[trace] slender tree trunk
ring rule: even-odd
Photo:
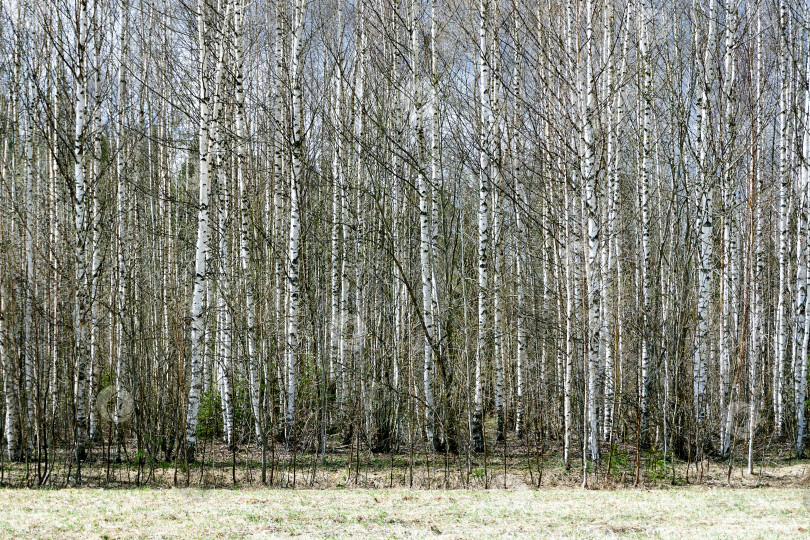
[[[422,288],[422,306],[425,329],[424,334],[424,364],[423,377],[425,401],[425,425],[428,442],[438,451],[438,439],[435,430],[435,408],[432,375],[434,368],[433,343],[435,339],[433,299],[432,237],[433,233],[432,213],[432,190],[436,188],[435,177],[437,164],[434,157],[438,140],[433,121],[435,117],[435,103],[431,103],[431,153],[430,157],[431,169],[431,185],[419,165],[418,173],[420,240],[420,265]],[[422,148],[424,138],[422,116],[423,103],[419,67],[418,22],[419,10],[415,2],[411,2],[411,44],[410,48],[412,72],[412,82],[414,97],[414,115],[416,119],[416,135],[420,159],[425,157]],[[433,82],[435,27],[434,12],[436,8],[431,2],[431,82]]]
[[[810,119],[810,88],[805,93],[805,123],[802,134],[802,157],[799,175],[799,191],[800,205],[798,215],[797,242],[796,316],[796,327],[794,345],[794,403],[796,411],[796,454],[800,459],[804,453],[804,439],[806,428],[805,403],[807,391],[807,360],[810,319],[807,315],[807,280],[810,263],[810,224],[808,216],[810,204],[810,128],[807,124],[807,119]],[[808,58],[806,68],[806,80],[810,82],[810,58]]]
[[[6,441],[8,459],[12,462],[20,461],[23,456],[22,451],[18,402],[18,387],[17,376],[18,370],[7,347],[7,331],[5,321],[6,308],[5,303],[5,292],[0,297],[0,366],[3,370],[2,376],[3,380],[3,392],[5,399],[5,406],[4,433]]]
[[[765,366],[766,347],[761,346],[764,342],[763,305],[763,287],[760,282],[764,275],[764,251],[762,245],[762,206],[761,202],[762,174],[761,138],[762,130],[762,21],[761,4],[757,4],[756,63],[754,69],[756,96],[754,124],[754,132],[752,136],[752,158],[753,172],[750,176],[753,185],[750,189],[752,202],[751,212],[753,245],[751,249],[754,257],[752,280],[752,295],[751,352],[749,356],[749,399],[748,422],[748,474],[754,474],[754,445],[761,392],[759,388],[758,379],[759,370]]]
[[[514,16],[514,34],[515,44],[512,92],[514,99],[514,110],[511,124],[510,149],[514,191],[515,235],[514,257],[516,300],[515,310],[516,342],[515,368],[516,376],[515,431],[518,438],[524,438],[524,367],[526,363],[526,335],[523,311],[526,299],[524,284],[526,263],[525,250],[527,246],[522,215],[524,208],[528,207],[521,179],[521,152],[523,147],[519,139],[522,134],[519,128],[522,122],[521,77],[522,48],[520,44],[521,35],[519,17]],[[548,265],[543,267],[544,293],[549,290],[548,281]],[[546,347],[542,347],[542,354],[546,354]],[[545,381],[545,377],[541,377],[541,384]]]
[[[620,152],[613,153],[609,151],[607,158],[611,159],[609,189],[611,201],[608,220],[610,251],[609,260],[615,262],[615,278],[616,288],[612,316],[615,326],[614,330],[607,337],[615,349],[614,365],[606,366],[605,393],[605,431],[609,438],[614,423],[613,414],[615,408],[617,372],[621,370],[622,360],[625,356],[623,346],[622,302],[623,292],[622,255],[620,237],[618,233],[620,229]],[[625,9],[625,19],[622,46],[621,65],[619,70],[618,87],[623,86],[626,70],[629,33],[626,29],[631,15],[631,5]],[[616,111],[615,128],[615,143],[617,147],[621,144],[623,132],[622,128],[623,116],[622,95],[616,90],[615,96],[611,96]],[[609,261],[608,269],[612,274],[612,266]],[[610,78],[610,69],[607,74]]]
[[[330,295],[330,380],[336,384],[336,391],[340,394],[336,379],[337,375],[336,369],[340,368],[341,362],[340,356],[342,331],[340,306],[342,282],[341,262],[342,258],[341,241],[341,226],[342,216],[341,212],[343,191],[342,120],[342,81],[339,68],[334,80],[332,95],[332,120],[335,140],[332,152],[332,187],[330,265],[331,282]]]
[[[236,52],[236,129],[237,179],[240,197],[240,266],[244,281],[245,293],[247,357],[250,399],[254,422],[255,433],[263,449],[265,445],[264,416],[262,407],[260,383],[261,373],[256,342],[256,322],[255,279],[252,273],[251,256],[252,240],[250,221],[250,195],[246,181],[246,150],[248,136],[246,132],[243,75],[243,25],[245,4],[239,1],[235,17],[234,48]]]
[[[779,0],[779,48],[778,59],[780,79],[778,110],[779,138],[778,241],[778,257],[779,275],[774,343],[773,384],[772,390],[775,428],[778,434],[782,434],[784,413],[783,406],[783,372],[786,350],[788,328],[786,318],[787,274],[788,258],[788,196],[789,182],[787,161],[789,132],[788,117],[789,88],[787,58],[788,54],[785,36],[787,21],[787,9],[785,0]]]
[[[126,250],[129,243],[128,226],[128,209],[130,205],[127,190],[125,115],[125,106],[127,99],[127,79],[129,42],[128,38],[129,24],[129,0],[121,0],[121,24],[119,38],[121,55],[119,63],[117,97],[115,120],[116,124],[116,272],[117,282],[115,320],[115,327],[112,333],[117,336],[116,365],[116,386],[117,394],[120,398],[126,380],[129,361],[129,350],[125,343],[124,327],[130,313],[127,303],[127,286],[129,279]]]
[[[215,140],[214,151],[216,162],[218,201],[218,230],[219,236],[218,273],[216,281],[217,305],[217,353],[215,358],[219,383],[226,444],[233,445],[233,418],[234,414],[232,388],[232,316],[228,304],[231,288],[230,280],[231,260],[228,242],[230,226],[230,187],[226,172],[227,162],[225,158],[223,137],[224,123],[221,118],[214,118],[212,122]]]
[[[191,376],[185,430],[186,457],[188,461],[195,461],[196,435],[201,391],[203,384],[203,368],[205,348],[205,326],[208,265],[210,254],[210,214],[209,210],[210,194],[210,140],[209,125],[211,117],[216,121],[219,117],[220,104],[217,98],[222,78],[225,38],[218,44],[218,60],[215,72],[213,94],[215,98],[212,114],[208,111],[210,97],[207,78],[208,62],[206,35],[206,10],[205,0],[198,0],[198,43],[200,58],[200,109],[199,152],[200,156],[198,218],[194,278],[191,311]],[[228,2],[224,18],[223,29],[227,31],[230,16],[231,4]],[[216,126],[212,126],[213,131],[216,132]]]
[[[23,346],[24,350],[25,389],[26,403],[26,431],[29,449],[33,449],[35,444],[35,429],[37,432],[35,392],[36,380],[35,376],[37,351],[38,347],[34,328],[33,313],[35,309],[35,291],[36,285],[34,247],[36,240],[36,220],[34,195],[34,140],[33,112],[29,106],[25,126],[25,159],[26,163],[25,212],[25,258],[26,264],[24,322],[24,329],[25,341]],[[34,99],[33,82],[29,80],[28,89],[28,100]]]
[[[710,0],[707,17],[708,23],[707,41],[703,61],[704,70],[703,77],[700,81],[701,95],[698,107],[699,126],[698,147],[698,163],[700,199],[699,222],[700,226],[699,253],[699,265],[698,318],[693,365],[693,388],[694,410],[698,428],[702,429],[706,408],[705,390],[706,386],[707,364],[711,349],[710,324],[710,308],[713,266],[713,202],[714,182],[709,170],[709,97],[711,85],[714,79],[712,70],[716,27],[716,0]]]
[[[641,177],[640,182],[642,226],[641,240],[643,264],[641,268],[642,282],[642,307],[641,352],[641,377],[639,403],[642,428],[646,426],[647,414],[647,398],[648,394],[651,350],[649,320],[652,296],[652,276],[650,239],[651,229],[651,214],[649,201],[652,182],[651,178],[652,128],[652,68],[649,56],[649,37],[647,24],[648,8],[646,2],[642,1],[639,6],[641,21],[640,49],[643,65],[642,102],[643,112]]]
[[[79,4],[78,21],[76,87],[74,152],[73,156],[75,200],[74,205],[74,213],[76,237],[75,251],[76,269],[76,318],[75,322],[77,355],[75,374],[75,457],[78,462],[85,460],[87,433],[87,368],[89,357],[89,321],[91,302],[89,297],[86,255],[87,235],[87,215],[85,198],[87,187],[84,171],[85,149],[85,130],[87,111],[86,74],[87,16],[87,0],[80,0]],[[81,483],[80,467],[77,467],[76,483]]]
[[[488,15],[489,9],[488,0],[479,0],[479,78],[480,124],[478,234],[478,336],[474,380],[474,411],[472,420],[471,445],[475,452],[482,452],[484,448],[483,417],[483,396],[482,365],[485,361],[487,318],[487,289],[489,232],[489,208],[490,188],[488,175],[490,166],[489,149],[489,126],[491,125],[489,105],[489,85],[490,79],[487,55],[488,47]]]
[[[566,297],[565,320],[565,367],[563,397],[564,432],[563,436],[564,450],[564,461],[566,469],[570,469],[571,457],[572,410],[574,348],[574,337],[573,320],[575,316],[574,311],[574,282],[572,248],[573,235],[571,229],[571,196],[567,178],[564,182],[564,207],[563,211],[564,227],[565,271],[565,291]]]
[[[101,249],[101,207],[99,199],[102,153],[102,132],[101,117],[102,109],[100,56],[101,52],[101,29],[98,23],[98,8],[96,8],[93,21],[94,61],[94,77],[93,86],[94,108],[92,116],[93,149],[92,160],[92,256],[91,287],[90,360],[89,439],[94,442],[99,436],[97,430],[98,418],[95,397],[98,392],[101,373],[100,344],[99,345],[100,317],[99,284],[101,277],[102,254]]]
[[[599,253],[600,232],[598,198],[596,186],[595,153],[595,146],[593,130],[593,118],[596,107],[596,91],[592,68],[593,60],[593,26],[592,22],[593,4],[591,0],[587,0],[585,5],[586,23],[586,51],[583,140],[584,154],[582,165],[582,180],[584,188],[583,197],[586,211],[588,248],[585,271],[588,303],[588,416],[587,443],[590,460],[598,461],[599,457],[598,441],[597,390],[597,375],[599,367],[600,321],[600,285],[598,261]]]
[[[293,174],[290,190],[291,205],[290,210],[290,226],[288,252],[288,290],[287,353],[287,402],[285,426],[287,444],[291,446],[295,443],[295,410],[297,383],[296,369],[298,348],[299,272],[299,255],[300,211],[299,207],[300,191],[303,181],[303,161],[304,157],[302,91],[302,45],[305,16],[306,0],[297,0],[294,17],[294,31],[292,37],[292,59],[291,76],[293,88],[292,95],[293,122],[292,143]]]

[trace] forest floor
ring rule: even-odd
[[[261,450],[253,445],[233,448],[221,443],[203,443],[194,463],[186,463],[175,455],[170,462],[146,455],[130,445],[115,461],[116,447],[99,445],[90,448],[89,457],[82,465],[81,486],[99,488],[183,488],[227,489],[265,487],[323,489],[380,489],[385,488],[434,489],[514,489],[581,487],[583,483],[582,452],[572,454],[570,469],[564,466],[561,444],[549,444],[542,453],[522,441],[511,440],[506,443],[499,443],[486,454],[434,454],[424,447],[402,448],[399,452],[375,454],[352,446],[330,445],[325,456],[312,452],[289,453],[280,443],[268,448],[265,457],[265,475],[263,480]],[[677,459],[654,448],[638,449],[631,443],[602,449],[602,459],[594,471],[592,462],[588,464],[588,487],[602,489],[644,488],[648,489],[697,485],[713,488],[797,488],[810,490],[810,459],[797,460],[792,453],[764,447],[756,455],[754,474],[747,474],[744,453],[735,451],[732,459],[705,459],[696,463]],[[76,465],[68,447],[49,453],[49,459],[11,464],[0,454],[0,487],[38,487],[53,488],[76,487]]]
[[[810,460],[797,460],[786,454],[762,453],[752,476],[746,473],[741,455],[729,468],[729,460],[694,463],[664,461],[656,450],[641,451],[638,462],[634,447],[615,448],[589,476],[589,489],[582,489],[582,461],[576,455],[567,471],[555,446],[540,455],[515,442],[511,447],[500,445],[486,457],[422,453],[372,454],[338,446],[331,448],[323,462],[316,453],[287,454],[278,447],[267,458],[266,480],[274,489],[261,484],[261,454],[254,448],[229,449],[226,445],[208,445],[195,464],[149,460],[130,448],[121,464],[106,459],[109,453],[96,447],[82,469],[82,488],[75,487],[75,465],[62,458],[46,464],[0,464],[0,521],[0,538],[240,537],[301,536],[428,537],[613,537],[617,536],[704,537],[810,537]],[[42,489],[11,489],[37,485],[39,476],[45,478]]]
[[[810,492],[794,488],[735,489],[694,486],[688,488],[595,490],[571,488],[516,490],[298,489],[118,489],[0,490],[0,537],[39,538],[81,538],[168,537],[229,538],[294,536],[315,537],[434,537],[457,538],[484,537],[634,537],[642,536],[706,538],[807,538],[810,533]]]

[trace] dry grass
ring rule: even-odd
[[[723,488],[690,487],[673,489],[641,490],[587,490],[567,488],[540,490],[309,490],[247,489],[237,490],[167,489],[122,489],[0,490],[0,536],[26,538],[185,537],[222,538],[294,536],[340,537],[347,536],[380,537],[565,537],[643,536],[682,537],[809,537],[810,525],[809,491],[797,488],[732,489]]]
[[[549,452],[542,462],[542,486],[538,489],[538,462],[528,454],[490,455],[486,470],[479,458],[467,464],[465,457],[414,455],[361,455],[361,465],[346,452],[333,452],[322,465],[312,454],[277,455],[272,488],[261,487],[255,454],[239,453],[235,466],[226,447],[215,446],[208,457],[186,469],[181,464],[164,462],[144,468],[130,461],[108,467],[103,460],[89,461],[83,469],[83,489],[71,488],[65,461],[55,461],[45,485],[64,489],[0,489],[0,538],[69,538],[178,537],[225,538],[294,536],[317,537],[527,537],[593,537],[642,536],[711,538],[776,537],[810,538],[810,462],[772,455],[758,463],[757,474],[748,476],[738,462],[729,473],[728,462],[703,461],[698,465],[675,461],[675,471],[650,453],[643,458],[638,489],[634,489],[635,461],[629,452],[614,454],[610,476],[604,463],[590,479],[598,489],[581,489],[582,471],[576,465],[568,472],[556,452]],[[36,485],[36,466],[4,463],[1,470],[5,486]]]
[[[347,489],[415,488],[420,489],[475,489],[498,488],[516,489],[578,487],[582,484],[582,459],[574,453],[570,470],[564,467],[561,447],[550,447],[541,458],[520,442],[510,441],[506,450],[501,444],[484,459],[483,455],[434,455],[423,448],[415,453],[373,454],[364,450],[359,456],[345,447],[331,447],[323,463],[317,454],[299,453],[294,456],[278,446],[267,457],[267,482],[282,488]],[[146,486],[156,488],[192,487],[215,488],[252,488],[261,484],[261,453],[257,447],[241,447],[234,453],[225,444],[209,445],[199,461],[186,467],[183,461],[138,460],[136,448],[129,448],[123,463],[110,463],[97,447],[82,467],[82,486],[96,488],[136,488]],[[810,459],[797,460],[790,454],[773,452],[759,456],[753,476],[745,473],[745,456],[736,456],[729,471],[729,460],[716,461],[707,459],[696,463],[661,458],[660,452],[646,450],[641,453],[638,483],[640,487],[652,489],[674,485],[699,484],[714,488],[725,487],[797,487],[810,488]],[[61,448],[58,453],[52,453],[50,463],[9,463],[0,459],[0,486],[61,488],[75,485],[76,468],[69,449]],[[595,472],[589,467],[589,485],[611,489],[636,486],[636,449],[627,445],[616,449],[612,455],[605,453]]]

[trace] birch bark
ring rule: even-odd
[[[473,451],[480,452],[484,451],[482,365],[485,361],[487,319],[488,315],[487,304],[487,287],[489,236],[489,208],[490,188],[488,175],[490,166],[489,149],[489,127],[491,123],[489,88],[490,77],[487,55],[489,47],[489,0],[479,0],[479,49],[478,53],[480,114],[479,127],[479,193],[478,216],[478,335],[474,379],[474,408],[471,433]]]
[[[699,223],[700,232],[699,245],[699,260],[698,321],[695,336],[695,349],[693,363],[693,387],[694,411],[698,429],[702,428],[706,407],[705,397],[707,364],[711,349],[710,324],[710,302],[712,277],[713,241],[713,203],[714,183],[709,172],[709,130],[710,126],[709,109],[709,92],[714,79],[712,66],[716,36],[716,0],[710,0],[707,17],[708,23],[707,41],[702,61],[703,75],[701,82],[701,95],[698,106],[699,127],[698,146],[698,167],[700,196]]]
[[[75,297],[76,309],[75,321],[76,335],[75,404],[75,458],[79,463],[86,458],[87,426],[87,369],[89,357],[89,324],[91,303],[89,297],[86,253],[87,239],[87,212],[85,199],[87,188],[84,169],[85,151],[85,126],[87,119],[86,69],[87,21],[87,0],[80,0],[78,8],[78,33],[76,45],[77,49],[75,121],[75,132],[73,140],[73,159],[75,196],[74,205],[75,235],[76,293]],[[76,483],[81,483],[80,467],[77,467]]]
[[[297,0],[295,5],[294,30],[292,37],[292,53],[291,76],[293,88],[292,95],[293,123],[292,142],[293,176],[291,180],[290,195],[290,226],[288,250],[287,292],[288,296],[287,347],[287,401],[285,427],[287,445],[295,444],[295,415],[297,380],[296,368],[298,351],[299,283],[300,190],[303,182],[304,136],[303,129],[302,78],[302,46],[305,18],[306,0]]]
[[[208,62],[205,19],[208,10],[205,0],[198,0],[198,40],[200,71],[199,186],[198,219],[194,278],[191,311],[191,376],[185,429],[186,459],[191,462],[195,460],[196,438],[200,398],[203,382],[203,366],[205,350],[205,332],[206,290],[211,237],[209,208],[211,187],[210,170],[210,139],[209,126],[210,120],[219,118],[220,103],[215,99],[212,113],[209,110],[210,91],[207,80]],[[226,41],[224,36],[218,45],[217,52],[218,59],[214,77],[213,95],[217,97],[221,85]],[[231,2],[226,5],[223,27],[223,33],[228,27],[231,11]]]
[[[585,9],[586,23],[585,45],[586,49],[585,72],[583,139],[584,156],[581,173],[584,191],[583,195],[587,221],[586,226],[588,247],[585,271],[588,303],[588,394],[587,405],[588,415],[587,444],[590,459],[597,461],[599,457],[598,441],[597,390],[597,374],[599,367],[600,321],[599,236],[600,228],[595,163],[595,146],[593,128],[593,118],[596,107],[596,93],[593,72],[593,29],[592,18],[594,9],[592,0],[586,0]]]

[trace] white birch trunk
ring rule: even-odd
[[[51,418],[56,419],[57,411],[59,384],[59,317],[59,272],[54,263],[55,255],[55,248],[59,241],[59,214],[57,206],[56,178],[58,166],[55,152],[51,152],[49,158],[49,208],[49,238],[52,248],[48,250],[48,264],[50,269],[50,298],[51,321],[49,330],[51,362],[50,387],[50,406]],[[60,111],[56,82],[54,81],[51,85],[49,98],[53,111],[53,117],[49,123],[49,140],[56,141],[58,122]],[[51,54],[51,67],[55,72],[59,63],[56,54]],[[2,332],[0,332],[0,339],[2,339]]]
[[[420,235],[420,265],[422,289],[422,305],[425,330],[424,343],[424,362],[423,379],[425,399],[425,425],[428,442],[435,447],[436,435],[434,429],[435,406],[432,379],[434,364],[432,343],[434,339],[433,314],[432,237],[432,199],[431,192],[435,185],[430,186],[420,166],[417,173],[418,177]],[[413,114],[415,119],[417,144],[420,149],[424,138],[422,123],[422,92],[420,86],[418,60],[419,56],[418,33],[418,18],[419,12],[416,2],[411,2],[411,42],[410,49],[412,74]],[[433,55],[433,45],[435,38],[435,7],[432,1],[431,6],[431,59]],[[437,134],[431,132],[431,165],[432,177],[436,165],[433,152]],[[431,117],[433,120],[435,103],[431,103]],[[433,75],[433,60],[431,60],[431,79]],[[424,158],[423,152],[419,151],[420,158]]]
[[[736,255],[736,237],[733,227],[734,217],[728,190],[733,184],[731,168],[727,163],[721,167],[723,222],[723,263],[720,285],[722,304],[721,308],[719,344],[720,368],[720,406],[721,414],[726,413],[726,421],[721,427],[721,451],[723,455],[727,453],[730,441],[731,419],[732,411],[725,409],[729,406],[730,346],[736,342],[737,318],[737,310],[734,305],[735,290],[738,282]],[[724,68],[725,74],[722,91],[725,105],[724,118],[724,139],[729,145],[733,144],[735,136],[733,129],[734,121],[734,108],[733,94],[736,75],[736,64],[734,56],[734,34],[736,30],[736,9],[730,3],[726,6],[724,40],[725,44],[724,57]],[[729,337],[729,320],[733,323]],[[757,338],[752,334],[753,339]]]
[[[273,176],[273,240],[278,247],[284,245],[283,218],[285,207],[283,197],[284,193],[285,173],[284,145],[287,138],[287,122],[285,116],[284,98],[285,92],[286,49],[284,37],[285,1],[275,0],[275,35],[274,48],[275,72],[274,105]],[[286,360],[285,343],[286,345],[285,307],[284,257],[274,256],[274,265],[275,305],[273,310],[275,322],[274,335],[276,346],[275,372],[279,389],[278,398],[280,411],[285,409],[285,399],[284,376],[281,369]]]
[[[38,428],[36,421],[35,388],[36,383],[34,374],[37,350],[36,337],[34,333],[33,314],[36,295],[35,291],[36,285],[34,251],[34,245],[36,241],[36,220],[34,196],[34,148],[33,137],[34,133],[33,118],[33,111],[29,110],[26,118],[25,141],[26,180],[25,197],[25,255],[26,265],[24,327],[25,342],[24,346],[25,393],[26,399],[26,434],[29,449],[33,449],[35,441],[34,429]],[[34,93],[33,82],[29,80],[28,89],[29,100],[33,99]]]
[[[492,225],[490,242],[491,250],[492,279],[491,283],[493,320],[492,330],[493,344],[493,357],[495,370],[494,393],[496,420],[496,441],[502,441],[505,435],[504,360],[503,342],[504,338],[503,322],[502,275],[503,256],[502,235],[503,217],[501,131],[502,114],[500,100],[499,45],[500,39],[498,27],[492,27],[490,39],[489,70],[490,81],[489,86],[489,146]],[[490,21],[499,21],[499,10],[498,1],[490,2]]]
[[[752,139],[752,159],[754,170],[751,176],[753,185],[751,189],[752,206],[751,210],[753,243],[752,249],[754,258],[751,282],[752,305],[751,340],[751,350],[748,356],[749,362],[748,458],[748,474],[754,474],[754,444],[761,393],[757,378],[761,367],[765,365],[764,359],[768,349],[764,345],[763,305],[763,288],[759,283],[764,274],[764,252],[762,244],[762,205],[760,200],[762,184],[762,157],[761,153],[762,117],[762,19],[761,6],[757,5],[756,60],[755,69],[756,99],[754,124],[755,130]]]
[[[489,154],[489,128],[491,124],[489,106],[489,69],[487,57],[488,47],[488,0],[479,0],[479,54],[478,58],[479,76],[480,126],[478,230],[478,335],[474,379],[474,411],[472,421],[471,445],[474,451],[482,452],[484,448],[483,413],[482,365],[485,361],[487,314],[487,290],[489,227],[489,193],[490,189],[488,176],[490,163]]]
[[[251,261],[251,231],[249,218],[250,208],[250,196],[246,183],[246,149],[247,137],[245,121],[245,103],[243,77],[243,25],[245,4],[240,1],[237,6],[235,16],[234,48],[236,52],[236,130],[237,180],[240,198],[240,268],[244,279],[245,295],[247,356],[250,399],[254,422],[254,433],[264,448],[264,422],[260,389],[261,369],[257,355],[256,334],[256,307],[254,287],[255,282],[252,274]]]
[[[608,139],[609,179],[610,206],[608,216],[609,255],[608,270],[612,275],[614,263],[616,287],[612,316],[615,327],[605,338],[614,345],[615,357],[611,363],[606,359],[604,430],[607,438],[611,436],[615,403],[617,374],[624,356],[622,333],[622,316],[623,278],[621,262],[622,255],[619,235],[620,185],[620,153],[617,149],[622,140],[623,107],[621,94],[614,90],[615,94],[612,98],[615,115],[614,143],[611,145],[611,132]],[[626,71],[629,36],[627,29],[631,14],[631,5],[625,8],[625,16],[621,58],[618,80],[618,88],[623,85]],[[610,79],[612,71],[608,68],[608,76]]]
[[[293,119],[292,142],[293,173],[290,190],[290,224],[288,254],[288,283],[287,360],[287,401],[285,425],[287,444],[292,445],[295,441],[295,411],[297,380],[296,368],[298,349],[299,272],[299,246],[300,224],[299,193],[303,179],[304,142],[303,137],[302,79],[302,45],[305,16],[306,0],[296,0],[294,19],[294,31],[292,37],[292,58],[291,75],[293,87],[292,98]]]
[[[95,397],[99,389],[99,383],[101,372],[100,346],[99,342],[100,304],[98,297],[102,258],[100,238],[101,234],[101,208],[98,194],[101,175],[102,141],[101,122],[101,104],[102,106],[100,71],[101,73],[100,56],[101,44],[97,19],[94,18],[93,24],[94,56],[94,82],[93,86],[94,100],[94,109],[92,119],[93,144],[92,167],[93,174],[92,181],[92,256],[91,291],[91,321],[89,407],[89,439],[94,442],[100,435],[97,431],[98,418]]]
[[[500,167],[496,164],[493,168],[492,196],[491,200],[492,208],[492,270],[493,336],[493,350],[495,369],[495,387],[494,391],[496,418],[496,441],[503,441],[505,437],[504,358],[503,342],[504,338],[503,323],[502,278],[502,237],[503,205],[500,191],[501,174],[496,170]],[[500,161],[500,156],[494,155],[494,161]]]
[[[587,0],[585,5],[586,25],[586,52],[583,137],[584,157],[582,164],[582,180],[584,188],[583,196],[584,200],[588,248],[586,263],[586,281],[588,304],[588,395],[587,403],[588,415],[587,443],[590,460],[599,460],[598,437],[599,428],[597,412],[597,374],[599,369],[600,321],[600,302],[599,235],[600,231],[598,197],[596,186],[595,151],[593,128],[593,118],[596,107],[596,92],[593,71],[593,29],[592,18],[594,10],[592,0]]]
[[[693,363],[693,388],[694,410],[698,428],[701,430],[706,409],[705,399],[707,362],[711,352],[710,339],[710,312],[713,248],[713,201],[714,183],[708,169],[709,135],[709,91],[713,82],[713,61],[716,26],[716,0],[710,0],[707,17],[708,23],[707,43],[703,60],[704,72],[701,82],[701,95],[698,107],[699,126],[698,147],[698,159],[700,199],[699,218],[700,237],[699,242],[699,262],[698,321],[695,336],[695,349]]]
[[[524,405],[523,401],[524,387],[523,373],[526,360],[526,338],[523,311],[525,305],[524,270],[526,265],[524,249],[527,249],[522,214],[523,208],[528,207],[521,180],[521,156],[522,146],[519,141],[522,116],[521,87],[521,72],[522,52],[519,19],[516,15],[514,31],[515,38],[514,67],[512,93],[514,97],[514,110],[511,125],[510,149],[515,199],[513,203],[515,216],[515,238],[514,255],[516,298],[515,314],[516,336],[516,361],[515,365],[516,377],[515,432],[518,438],[522,438],[524,434]],[[548,277],[548,267],[544,256],[543,279],[543,295],[549,290]],[[541,354],[545,355],[547,347],[542,347]],[[545,369],[545,358],[544,356],[541,369]],[[541,386],[545,381],[545,377],[541,377]]]
[[[642,282],[642,299],[641,380],[639,391],[639,404],[641,411],[642,428],[646,425],[647,415],[647,397],[649,384],[650,340],[649,315],[652,295],[651,284],[652,277],[650,239],[651,229],[650,195],[651,179],[651,150],[652,80],[652,68],[649,56],[648,8],[645,2],[641,2],[639,9],[641,17],[641,29],[640,50],[643,63],[642,110],[643,123],[642,134],[642,154],[640,186],[642,226],[641,237],[642,257],[643,263],[641,268]]]
[[[342,103],[342,82],[339,72],[335,77],[332,93],[332,123],[334,127],[335,136],[332,159],[332,198],[331,215],[332,219],[331,230],[330,261],[331,286],[330,291],[330,365],[329,375],[330,380],[336,382],[336,368],[340,367],[340,341],[343,333],[340,323],[341,319],[340,306],[340,295],[342,284],[341,261],[342,257],[341,246],[341,200],[343,193],[343,168],[341,119]],[[341,27],[342,18],[339,13],[338,27]]]
[[[124,323],[128,317],[126,296],[128,277],[126,250],[129,240],[127,227],[129,202],[127,193],[125,143],[125,103],[127,99],[128,39],[129,13],[128,0],[121,0],[121,24],[119,39],[121,55],[119,66],[116,111],[115,115],[116,129],[116,274],[117,282],[115,320],[115,327],[112,333],[116,338],[116,387],[118,396],[122,396],[128,368],[128,348],[124,346]]]
[[[778,239],[778,255],[779,275],[774,342],[774,356],[772,382],[774,421],[777,434],[781,435],[783,428],[783,369],[786,351],[788,327],[786,321],[787,272],[788,258],[787,250],[788,244],[788,223],[787,202],[789,185],[787,164],[789,131],[787,114],[789,101],[787,55],[787,44],[784,36],[787,14],[787,6],[784,0],[779,1],[779,48],[778,57],[780,80],[778,111],[779,138]]]
[[[206,308],[208,262],[210,251],[210,183],[209,118],[219,118],[219,103],[215,100],[213,110],[213,114],[209,113],[209,90],[207,86],[208,56],[206,52],[207,45],[205,40],[206,26],[205,22],[206,10],[203,0],[198,0],[198,43],[200,58],[200,109],[199,152],[200,156],[198,218],[194,278],[191,311],[191,376],[185,430],[186,457],[188,461],[194,461],[194,457],[200,398],[203,382],[203,368],[205,349],[205,316]],[[215,73],[213,94],[217,97],[222,77],[225,39],[218,45],[218,60]],[[231,3],[227,3],[223,27],[227,29],[230,18]]]
[[[810,116],[810,88],[805,91],[804,109],[805,121],[802,134],[802,156],[799,174],[799,189],[800,205],[798,214],[797,237],[797,267],[795,320],[796,324],[794,348],[794,402],[796,413],[796,456],[802,458],[804,451],[804,440],[806,429],[805,402],[807,391],[807,369],[808,335],[810,335],[810,319],[807,315],[807,280],[810,263],[810,224],[808,215],[810,204],[810,126],[806,123]],[[806,80],[810,82],[810,56],[806,62]]]
[[[230,296],[230,274],[231,260],[228,242],[230,223],[230,192],[229,183],[226,173],[226,161],[224,155],[223,129],[217,129],[223,120],[215,117],[212,121],[212,130],[214,131],[218,198],[218,223],[219,241],[218,274],[216,282],[217,302],[217,354],[215,360],[218,367],[220,393],[224,425],[225,441],[228,445],[233,445],[233,424],[232,373],[232,318],[228,303]],[[215,94],[215,102],[220,101],[220,97]]]
[[[0,282],[0,368],[2,372],[4,403],[5,401],[4,433],[6,440],[8,460],[12,462],[19,461],[23,458],[20,427],[19,392],[19,367],[15,361],[16,356],[10,348],[11,340],[6,323],[6,291],[2,289],[4,283]],[[3,139],[2,167],[0,171],[2,175],[1,180],[6,184],[11,185],[11,146],[10,142],[11,130],[6,130]],[[8,101],[7,118],[14,118],[13,98]]]
[[[615,218],[610,189],[616,152],[615,129],[613,122],[614,63],[611,51],[614,38],[613,28],[615,24],[613,2],[606,0],[603,4],[603,37],[602,56],[605,75],[602,92],[605,97],[607,132],[606,155],[606,178],[609,186],[602,191],[604,203],[601,209],[601,219],[603,219],[603,229],[607,229],[600,246],[600,319],[601,323],[600,336],[600,351],[604,360],[600,364],[600,377],[597,381],[597,386],[601,382],[601,387],[604,392],[602,404],[602,436],[605,441],[610,440],[610,404],[612,398],[607,391],[612,391],[613,382],[607,383],[612,376],[613,364],[613,343],[611,337],[610,291],[609,285],[612,266],[611,253],[612,225],[609,221]]]
[[[6,440],[8,460],[12,462],[20,461],[23,457],[21,441],[19,409],[18,404],[18,383],[17,379],[18,369],[7,346],[7,333],[5,321],[5,293],[0,295],[0,367],[3,371],[2,375],[3,381],[3,391],[5,402],[4,433]],[[7,138],[5,143],[7,151]],[[9,154],[4,152],[6,156]]]
[[[78,21],[76,87],[74,151],[73,157],[75,196],[74,208],[75,230],[76,296],[76,311],[75,320],[77,356],[75,374],[75,456],[78,462],[85,460],[87,432],[87,371],[90,338],[89,321],[91,303],[89,298],[86,254],[87,236],[86,196],[87,185],[84,172],[84,161],[85,155],[84,140],[87,111],[86,76],[87,13],[87,0],[80,0],[79,4]],[[77,482],[81,482],[80,475],[77,468]]]
[[[574,337],[573,320],[575,316],[574,311],[574,281],[572,247],[573,235],[571,229],[571,195],[567,180],[564,179],[564,205],[563,210],[564,230],[565,268],[565,288],[566,298],[565,321],[565,367],[563,397],[564,432],[563,436],[564,450],[564,461],[566,469],[570,469],[571,457],[572,411],[574,344]]]

